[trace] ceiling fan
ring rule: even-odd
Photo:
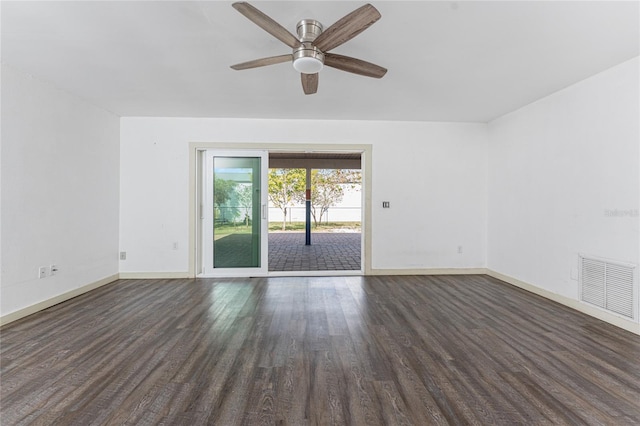
[[[316,93],[318,85],[318,73],[324,65],[360,75],[376,78],[382,78],[388,69],[362,60],[328,52],[333,49],[352,39],[377,21],[381,16],[377,9],[371,5],[367,4],[353,11],[342,18],[325,30],[320,22],[310,19],[301,20],[297,25],[298,38],[271,18],[247,2],[235,2],[232,6],[250,20],[270,34],[294,50],[289,54],[267,57],[237,64],[230,67],[235,70],[243,70],[292,61],[294,67],[301,75],[303,91],[307,95]]]

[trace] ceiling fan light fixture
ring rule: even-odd
[[[322,70],[324,64],[319,60],[315,58],[311,57],[303,57],[297,59],[293,61],[293,66],[295,70],[301,73],[308,74],[313,74],[317,73]]]
[[[324,63],[324,54],[314,46],[309,43],[303,43],[301,46],[293,51],[293,66],[296,71],[306,74],[315,74],[322,70]]]

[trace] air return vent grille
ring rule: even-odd
[[[625,317],[634,319],[634,266],[585,257],[581,257],[581,300]]]

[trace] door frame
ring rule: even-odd
[[[239,152],[248,151],[327,152],[361,152],[362,189],[363,207],[361,249],[361,271],[350,271],[358,274],[371,275],[372,233],[372,193],[371,189],[372,175],[372,154],[373,148],[371,144],[322,144],[268,143],[235,143],[213,142],[189,142],[189,277],[194,278],[198,276],[197,268],[199,263],[198,256],[202,249],[201,232],[199,225],[202,212],[200,202],[202,194],[201,158],[200,152],[213,149]],[[295,276],[318,275],[318,271],[300,271],[295,273]],[[345,275],[345,271],[330,271],[332,275]]]

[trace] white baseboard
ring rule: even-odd
[[[488,269],[486,274],[492,277],[530,292],[554,301],[571,308],[631,332],[640,335],[640,323],[629,320],[623,318],[583,303],[578,300],[563,296],[511,277],[492,270]]]
[[[363,275],[466,275],[487,274],[487,268],[434,268],[430,269],[372,269]],[[120,279],[175,279],[194,278],[187,272],[122,272],[118,275]],[[340,270],[336,271],[284,271],[280,272],[274,271],[269,272],[267,276],[332,276],[355,275],[362,275],[363,271]]]
[[[487,274],[487,268],[426,268],[424,269],[371,269],[367,275],[480,275]]]
[[[40,311],[90,291],[115,281],[120,277],[117,273],[116,275],[109,276],[97,281],[72,290],[62,294],[19,310],[2,316],[0,318],[0,325],[4,325]]]
[[[118,275],[120,279],[176,279],[191,278],[188,272],[122,272]]]
[[[326,271],[271,271],[268,273],[268,277],[329,277],[334,276],[338,277],[347,276],[362,276],[363,272],[360,270],[328,270]]]

